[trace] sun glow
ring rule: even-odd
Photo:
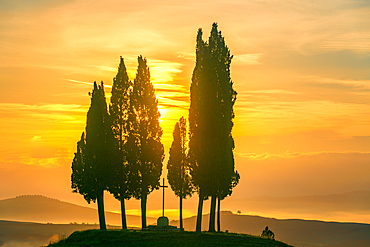
[[[165,209],[165,216],[169,218],[171,220],[178,220],[179,216],[179,209]],[[158,217],[162,216],[162,210],[147,210],[147,216],[150,217],[158,218]],[[129,209],[131,210],[126,210],[126,214],[128,215],[132,215],[141,216],[141,211],[138,209]],[[183,210],[183,218],[187,218],[192,216],[195,214],[188,210]],[[119,212],[117,211],[117,213],[121,213]]]

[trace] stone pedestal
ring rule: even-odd
[[[148,226],[148,230],[153,231],[179,231],[179,229],[175,226],[173,226],[169,225],[169,219],[167,217],[163,216],[162,216],[157,219],[157,225],[150,225]]]
[[[167,217],[163,216],[162,216],[158,218],[157,221],[157,226],[164,227],[168,226],[169,224],[169,219]]]

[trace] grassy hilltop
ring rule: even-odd
[[[66,239],[60,241],[60,242],[48,245],[51,247],[78,246],[97,246],[101,247],[116,246],[131,246],[140,247],[144,246],[159,247],[172,247],[170,246],[177,247],[186,246],[190,247],[225,246],[246,246],[253,247],[251,246],[287,247],[291,246],[279,241],[275,241],[259,237],[244,234],[224,233],[213,233],[213,234],[204,232],[201,234],[197,234],[194,232],[186,232],[138,231],[132,231],[110,230],[106,231],[94,230],[88,230],[84,231],[78,231],[73,233]]]

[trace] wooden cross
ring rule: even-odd
[[[165,186],[164,177],[163,179],[163,185],[160,185],[161,188],[163,188],[163,201],[162,214],[163,218],[164,216],[164,202],[165,198],[164,200],[165,196],[165,188],[169,187],[167,186]]]

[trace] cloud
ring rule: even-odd
[[[281,89],[269,89],[267,90],[261,90],[245,91],[239,93],[246,95],[251,94],[303,94],[299,92],[295,92]]]
[[[30,140],[34,141],[38,140],[42,138],[41,136],[37,136],[37,135],[31,138],[33,139]]]
[[[160,85],[166,85],[166,83],[168,83],[173,82],[177,74],[181,73],[183,71],[181,70],[182,64],[180,63],[155,59],[148,59],[148,63],[147,63],[149,67],[151,75],[151,83],[159,85],[157,84],[164,83]]]
[[[370,154],[370,152],[365,152],[348,150],[348,151],[337,152],[329,151],[308,152],[304,153],[300,152],[293,152],[293,153],[288,151],[284,153],[273,154],[269,153],[255,154],[257,153],[235,153],[235,155],[248,158],[254,160],[260,160],[275,159],[279,158],[286,159],[296,158],[302,156],[315,156],[323,154]]]
[[[85,112],[86,110],[86,106],[83,106],[75,104],[43,104],[31,105],[20,103],[0,103],[0,111],[6,112],[19,111],[34,111],[55,112]]]
[[[47,153],[42,154],[42,148],[32,153],[26,151],[28,147],[24,147],[24,152],[20,152],[10,153],[3,152],[3,155],[0,160],[0,163],[6,163],[27,165],[36,166],[40,166],[48,168],[55,167],[64,166],[72,161],[73,157],[73,153],[68,150],[62,149],[64,150],[58,150],[54,152],[47,147],[43,147],[45,152],[47,149]],[[32,141],[40,139],[42,137],[39,137],[35,139],[32,138]]]
[[[357,92],[369,92],[370,94],[370,80],[359,80],[343,79],[329,78],[314,76],[305,76],[303,78],[311,82],[306,83],[315,87],[328,88],[333,89],[337,89],[352,93]]]
[[[263,54],[261,53],[256,53],[254,54],[248,54],[234,55],[233,60],[234,63],[238,65],[257,65],[261,64],[260,59]]]
[[[63,79],[71,82],[78,83],[80,85],[87,85],[91,86],[88,88],[92,88],[94,84],[93,82],[88,82],[76,80],[70,79]],[[110,85],[104,84],[104,88],[112,88],[112,85]]]

